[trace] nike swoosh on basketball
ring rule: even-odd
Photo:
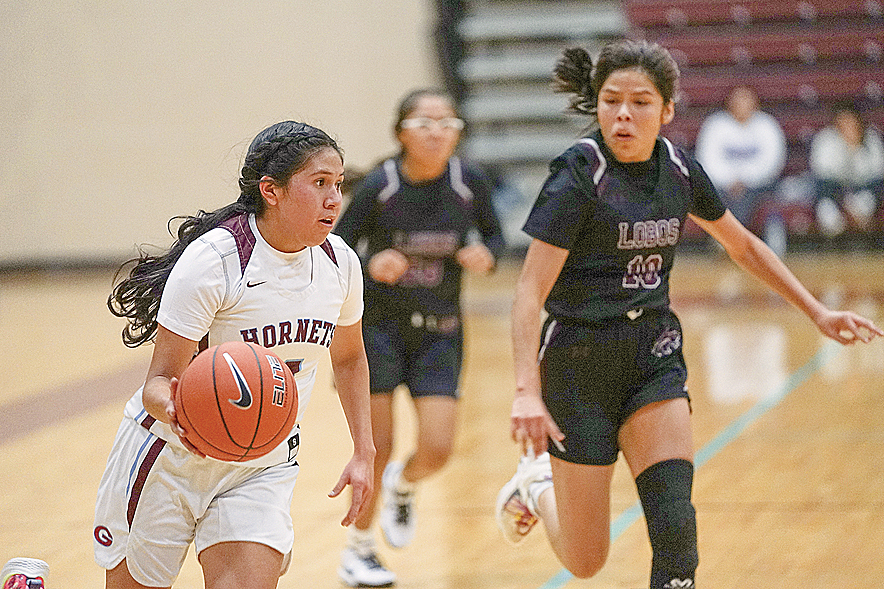
[[[265,283],[268,281],[264,280],[266,281],[252,282],[250,281],[245,285],[249,288],[255,287]]]
[[[240,392],[240,398],[236,400],[228,399],[230,403],[242,408],[246,409],[250,407],[252,403],[252,395],[245,377],[233,359],[228,353],[224,353],[223,356],[227,363],[233,375]]]

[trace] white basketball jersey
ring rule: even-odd
[[[323,244],[293,253],[280,252],[269,245],[258,231],[253,215],[241,215],[206,233],[188,246],[174,266],[163,291],[158,316],[158,323],[175,334],[199,342],[206,336],[209,347],[228,341],[247,341],[267,347],[288,364],[295,376],[299,397],[298,422],[302,415],[314,386],[318,364],[327,352],[337,325],[352,325],[361,318],[363,310],[363,278],[358,256],[341,238],[331,233]],[[166,424],[153,421],[144,409],[140,389],[128,402],[125,413],[168,442],[180,445],[180,441]],[[288,449],[285,443],[262,458],[247,462],[249,466],[287,461]]]

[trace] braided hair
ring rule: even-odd
[[[285,185],[294,174],[303,169],[315,154],[327,148],[333,148],[343,157],[343,152],[334,140],[320,129],[300,122],[285,121],[273,125],[260,132],[251,143],[245,157],[239,180],[240,195],[236,201],[212,212],[199,210],[195,216],[176,216],[169,221],[168,230],[175,240],[168,250],[157,255],[152,255],[139,248],[139,257],[125,262],[117,273],[117,278],[131,265],[128,275],[116,284],[106,302],[111,313],[129,320],[122,332],[122,338],[125,345],[133,348],[154,340],[158,326],[157,319],[161,296],[172,268],[188,245],[207,232],[234,216],[245,213],[253,213],[260,218],[266,210],[266,203],[260,193],[259,185],[262,178],[269,177],[278,185]],[[180,221],[176,232],[171,228],[175,221]]]
[[[601,51],[594,69],[591,57],[583,47],[566,48],[554,69],[553,88],[556,92],[572,94],[567,111],[589,116],[597,123],[598,93],[606,80],[613,72],[623,69],[639,69],[649,77],[661,95],[665,104],[676,99],[678,90],[679,68],[669,51],[657,44],[644,41],[623,40],[607,44]]]

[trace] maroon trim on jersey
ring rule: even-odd
[[[129,497],[127,513],[127,520],[130,530],[133,521],[135,513],[146,479],[160,452],[166,444],[165,440],[157,438],[151,446],[146,455],[139,469],[138,474]]]
[[[156,418],[148,414],[140,423],[141,426],[150,431],[151,426],[156,422]]]
[[[338,264],[333,248],[327,238],[320,246],[321,248],[328,256],[335,265],[338,266]]]
[[[241,272],[244,272],[256,243],[256,238],[252,231],[248,221],[248,213],[243,213],[228,219],[218,226],[225,229],[233,235],[237,245],[240,260]]]

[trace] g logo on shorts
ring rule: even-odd
[[[94,532],[94,536],[96,541],[103,546],[108,547],[112,545],[113,541],[113,537],[111,533],[108,528],[102,525],[100,525],[95,527]]]

